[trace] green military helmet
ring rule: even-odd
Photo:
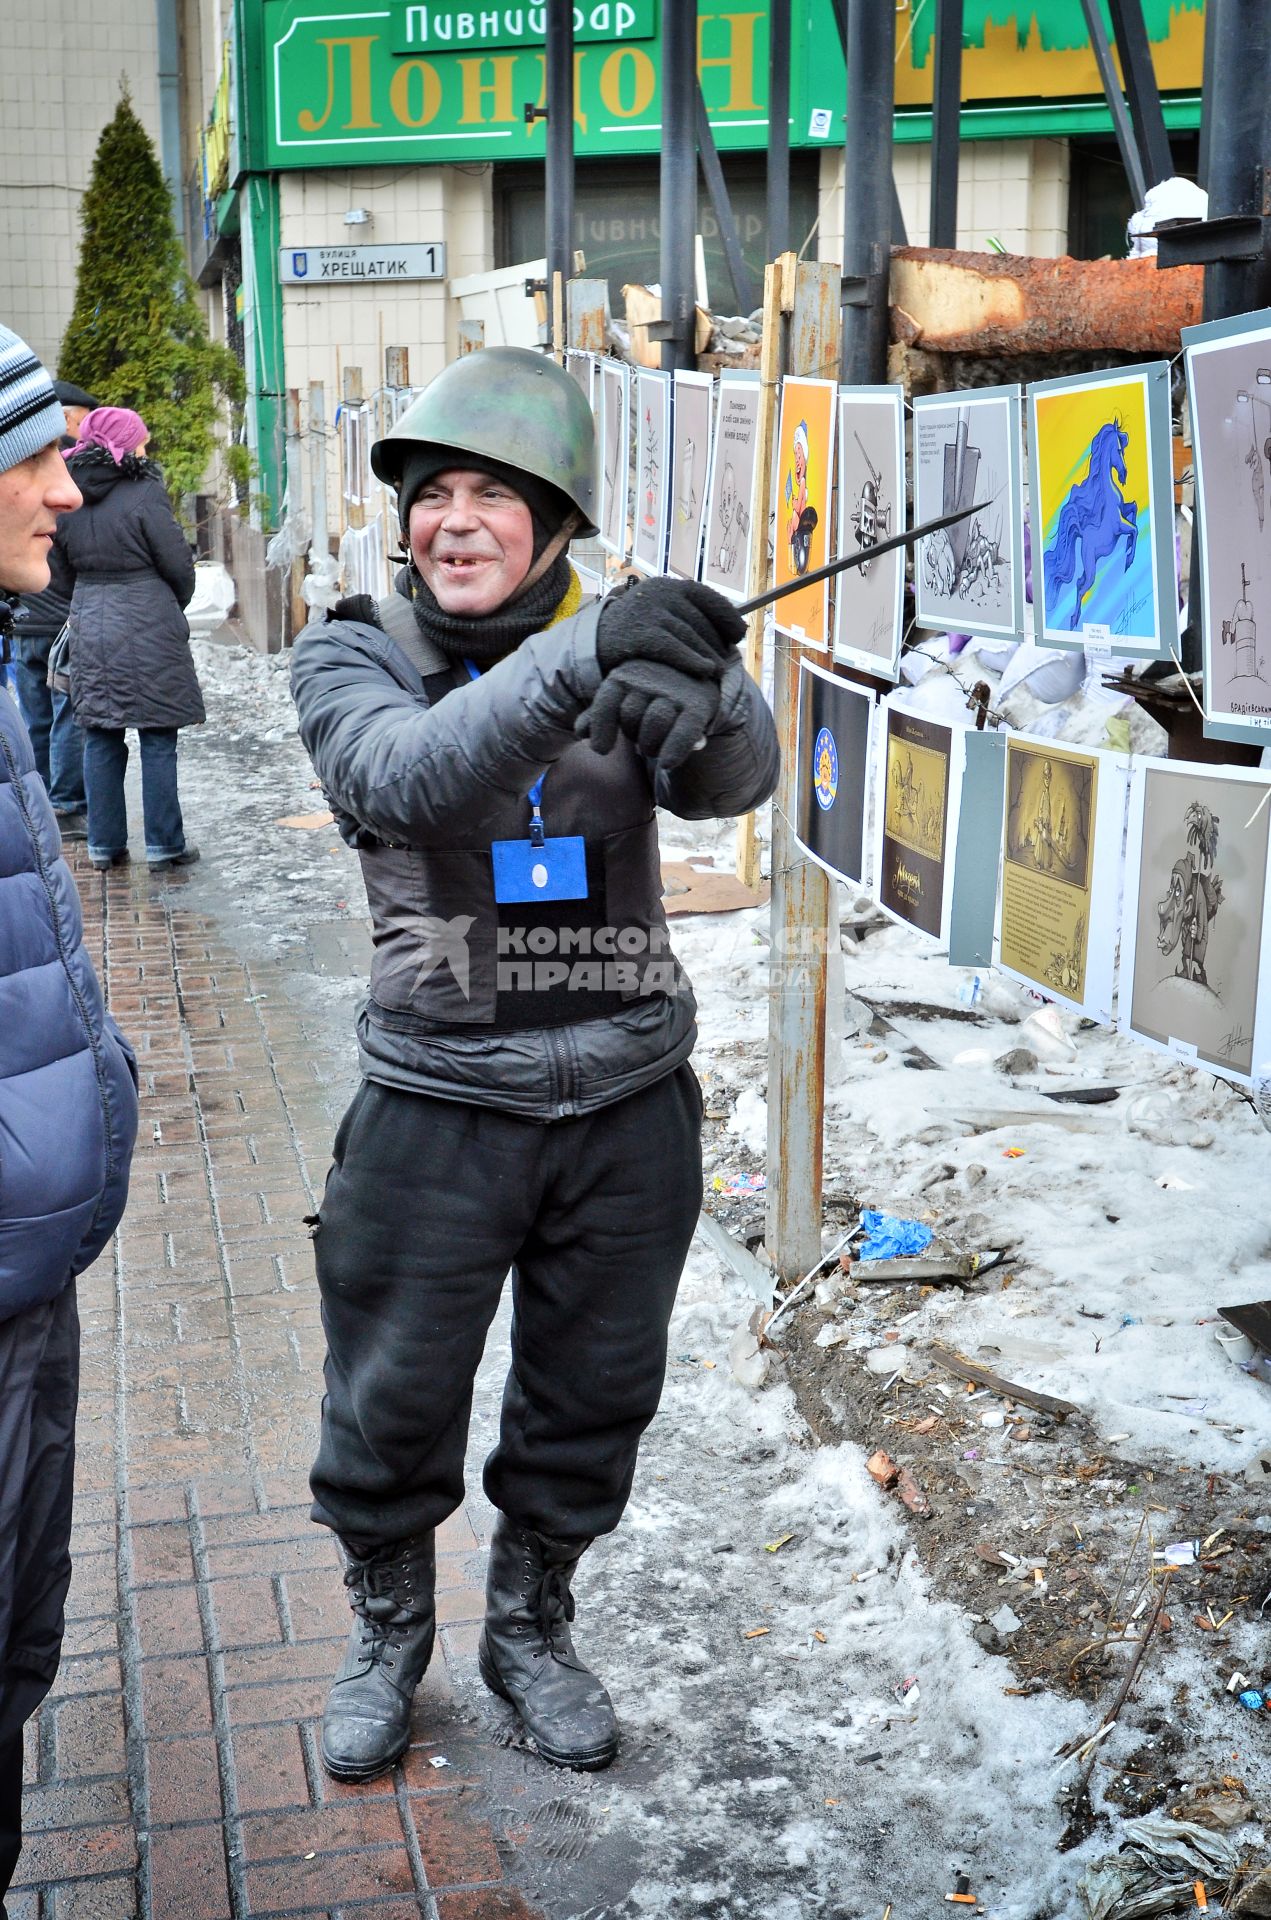
[[[592,413],[577,383],[548,356],[521,348],[498,346],[475,351],[447,365],[371,452],[371,468],[384,483],[398,489],[410,450],[419,447],[450,449],[478,467],[484,458],[528,475],[556,489],[584,518],[580,533],[595,534],[595,439]]]

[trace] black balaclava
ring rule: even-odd
[[[564,547],[536,581],[489,614],[473,616],[446,613],[424,581],[411,554],[408,568],[413,610],[421,632],[453,660],[471,660],[478,668],[490,667],[547,624],[569,586],[570,569]],[[567,497],[550,483],[497,461],[448,448],[423,445],[411,448],[403,463],[398,500],[403,539],[409,553],[409,511],[424,486],[439,473],[459,466],[489,474],[511,488],[529,507],[533,531],[532,568],[575,511]]]

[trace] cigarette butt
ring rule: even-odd
[[[787,1532],[772,1542],[766,1544],[765,1551],[774,1554],[796,1537],[793,1532]]]
[[[973,1894],[950,1893],[945,1895],[946,1902],[973,1906],[978,1904],[978,1897]]]
[[[1201,1910],[1207,1910],[1208,1904],[1206,1890],[1203,1882],[1198,1879],[1194,1884],[1194,1892],[1197,1908]]]
[[[763,1627],[746,1631],[743,1636],[746,1640],[767,1636],[771,1630],[767,1627]]]
[[[840,1803],[838,1799],[827,1797],[824,1801],[824,1805],[831,1807],[837,1807]]]
[[[827,1642],[827,1637],[823,1631],[816,1629],[813,1636],[818,1643],[825,1645]]]

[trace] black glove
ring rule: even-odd
[[[603,604],[598,623],[597,656],[603,672],[609,674],[622,663],[634,659],[648,660],[699,678],[719,679],[733,651],[745,634],[745,622],[724,597],[702,584],[657,576],[609,595]]]
[[[575,722],[575,732],[602,755],[611,751],[621,730],[641,752],[667,772],[681,765],[704,740],[720,709],[720,688],[717,680],[696,678],[647,658],[623,662],[606,677],[589,708]]]

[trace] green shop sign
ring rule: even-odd
[[[546,35],[547,5],[458,6],[411,3],[407,0],[392,0],[391,50],[398,55],[543,45]],[[657,0],[594,0],[573,8],[575,41],[614,41],[652,39],[657,33]]]
[[[250,171],[347,165],[543,158],[546,138],[543,121],[525,122],[525,107],[545,105],[545,4],[436,4],[423,0],[235,0],[240,31],[239,99],[243,162]],[[962,132],[967,139],[1105,130],[1110,126],[1079,0],[965,0]],[[580,0],[575,6],[575,150],[580,156],[658,153],[661,146],[661,11],[656,0]],[[768,0],[699,0],[697,70],[716,143],[724,150],[767,147]],[[837,146],[843,143],[845,73],[832,0],[801,0],[792,12],[790,139],[795,147]],[[1145,0],[1145,18],[1171,124],[1194,124],[1203,35],[1202,0]],[[930,0],[910,0],[897,13],[897,139],[928,139],[933,62]]]
[[[542,158],[546,136],[542,120],[526,125],[525,106],[546,104],[543,6],[439,6],[375,0],[260,0],[259,64],[246,60],[244,72],[261,74],[263,144],[250,164],[267,168]],[[579,155],[657,153],[661,143],[661,20],[656,0],[581,0],[575,59],[575,148]],[[702,0],[698,16],[699,74],[716,139],[723,148],[763,148],[767,142],[768,6],[755,0]],[[813,0],[795,34],[792,52],[791,137],[795,144],[823,145],[842,138],[843,71],[829,0]],[[822,58],[816,99],[807,98],[813,32],[807,14],[814,14]],[[812,107],[821,109],[817,133],[810,135]]]

